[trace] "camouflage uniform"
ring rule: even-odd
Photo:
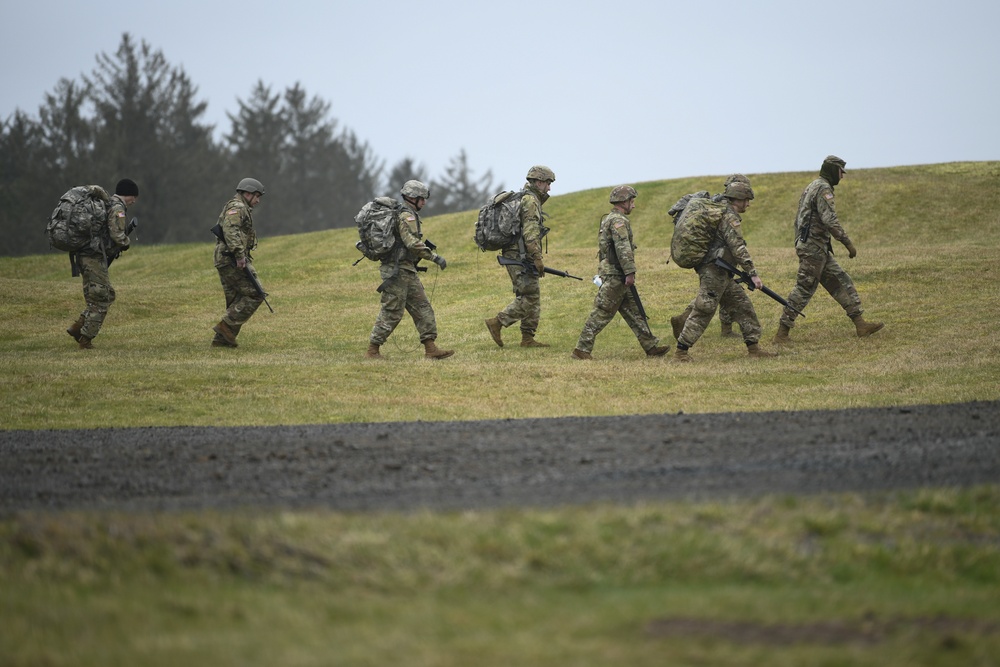
[[[620,314],[635,335],[643,349],[648,354],[659,346],[659,340],[651,331],[647,323],[641,316],[630,289],[625,285],[625,276],[636,273],[634,257],[635,246],[629,218],[618,210],[613,210],[601,220],[599,235],[599,272],[602,282],[594,302],[594,307],[582,330],[576,348],[585,353],[592,352],[596,336],[610,323],[616,313]]]
[[[694,302],[694,308],[687,320],[678,338],[678,349],[686,349],[695,344],[704,332],[720,304],[726,308],[740,328],[747,346],[756,345],[759,341],[762,329],[750,300],[740,285],[734,281],[730,274],[713,263],[714,259],[720,257],[732,264],[739,265],[753,277],[757,274],[741,233],[741,216],[728,206],[717,228],[716,240],[706,256],[706,261],[696,268],[700,282],[698,294]]]
[[[675,225],[690,199],[702,197],[709,198],[709,191],[700,191],[686,195],[679,200],[672,208],[668,210],[668,214],[672,217]],[[734,323],[733,318],[727,309],[721,303],[718,310],[720,322],[724,330],[728,330]],[[695,307],[695,300],[692,300],[678,318],[682,321],[686,320]],[[722,203],[725,199],[724,194],[720,193],[711,197],[711,201],[718,203]]]
[[[214,264],[218,272],[226,301],[226,311],[221,321],[229,327],[235,336],[263,302],[263,298],[243,269],[237,267],[236,262],[242,258],[246,259],[246,267],[256,275],[250,252],[256,248],[257,241],[252,218],[252,208],[238,191],[223,209],[219,217],[219,222],[225,240],[217,239],[214,255]],[[217,330],[212,344],[225,344],[225,338]]]
[[[383,280],[380,311],[370,336],[370,344],[382,346],[401,320],[405,311],[410,313],[422,343],[435,340],[438,334],[435,315],[418,276],[416,262],[421,259],[434,261],[435,255],[422,241],[421,224],[419,214],[415,207],[404,199],[403,206],[396,216],[396,231],[403,246],[381,262],[380,273]]]
[[[101,244],[99,249],[89,248],[75,252],[75,261],[82,276],[84,298],[86,302],[86,308],[81,315],[82,326],[78,330],[78,335],[90,339],[96,337],[110,308],[116,297],[115,291],[110,282],[106,251],[114,246],[124,249],[129,247],[130,241],[125,232],[127,206],[118,194],[111,198],[104,228],[100,232]]]
[[[795,223],[796,240],[795,247],[799,260],[799,266],[796,284],[787,299],[789,305],[800,311],[804,310],[820,284],[832,295],[852,320],[863,314],[860,298],[851,278],[842,268],[833,256],[831,237],[849,247],[853,245],[839,221],[835,210],[834,197],[834,188],[826,178],[820,177],[809,184],[801,196]],[[794,326],[796,312],[785,308],[779,322],[789,328]],[[803,239],[803,229],[808,228]]]
[[[520,320],[520,329],[523,335],[534,336],[539,324],[541,307],[539,278],[535,272],[523,266],[506,265],[511,280],[515,299],[496,315],[500,325],[505,328]],[[533,187],[530,182],[525,185],[520,207],[520,217],[523,243],[526,255],[525,260],[530,263],[540,263],[542,259],[541,240],[547,230],[542,227],[542,206],[549,196]],[[503,249],[501,254],[508,259],[522,260],[519,243]]]

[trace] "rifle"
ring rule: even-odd
[[[499,264],[504,266],[513,265],[518,265],[537,274],[537,270],[532,262],[517,260],[508,258],[498,254],[497,259]],[[578,280],[582,280],[582,278],[570,274],[566,272],[545,266],[544,273],[566,278],[570,278]]]
[[[637,289],[633,283],[629,288],[632,296],[635,302],[640,315],[642,319],[648,322],[648,317],[642,303],[638,293]]]
[[[275,313],[267,300],[268,295],[263,288],[258,278],[249,265],[244,265],[243,270],[245,274],[252,284],[257,292],[259,294],[271,313]],[[218,222],[210,231],[220,240],[225,243],[224,235],[221,226]],[[232,257],[233,266],[239,268],[235,257]]]
[[[728,262],[720,258],[715,258],[714,264],[727,271],[734,278],[735,282],[745,284],[751,292],[756,289],[751,277],[748,272],[742,271]],[[768,288],[762,285],[760,289],[763,293],[783,306],[805,318],[805,314],[789,305],[785,299]]]

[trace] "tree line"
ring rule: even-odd
[[[24,255],[48,251],[44,227],[61,194],[75,185],[99,184],[111,189],[120,178],[131,178],[139,184],[143,243],[204,242],[226,198],[241,178],[251,175],[266,184],[267,204],[258,215],[268,235],[287,234],[350,226],[361,205],[378,195],[396,196],[402,183],[413,177],[430,185],[433,195],[424,212],[428,215],[474,209],[503,186],[494,186],[491,170],[474,179],[463,148],[438,179],[429,178],[423,165],[408,157],[388,168],[362,139],[331,116],[331,103],[308,94],[298,83],[279,92],[257,80],[247,99],[239,99],[236,113],[227,112],[229,131],[216,141],[213,126],[202,121],[207,105],[184,70],[168,63],[162,52],[124,33],[115,55],[99,54],[93,71],[77,80],[61,79],[33,117],[18,109],[0,124],[0,255]]]

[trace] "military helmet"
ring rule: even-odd
[[[527,173],[526,180],[536,180],[553,182],[556,180],[554,172],[546,166],[540,165],[535,165],[530,168]]]
[[[750,200],[754,199],[754,193],[750,185],[746,183],[735,181],[726,186],[724,196],[729,199],[736,200]]]
[[[735,182],[740,182],[745,184],[750,185],[750,180],[744,175],[739,173],[735,173],[728,176],[725,180],[723,186],[726,187]]]
[[[614,188],[611,192],[609,199],[609,203],[620,203],[636,197],[637,193],[633,187],[628,185],[621,185]]]
[[[421,198],[428,199],[430,196],[429,187],[422,182],[417,180],[408,180],[403,185],[400,192],[402,196],[413,199],[417,199]]]
[[[262,197],[265,193],[264,186],[257,180],[252,178],[243,178],[236,187],[237,192],[259,193]]]

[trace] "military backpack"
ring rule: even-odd
[[[490,198],[484,206],[480,208],[478,217],[476,222],[474,239],[478,247],[483,251],[494,250],[501,250],[515,244],[521,234],[520,213],[520,204],[525,191],[503,191]]]
[[[60,251],[75,252],[86,249],[99,250],[101,246],[101,234],[107,219],[107,213],[111,200],[107,192],[98,185],[73,187],[60,198],[59,203],[53,211],[46,227],[46,234],[51,247]]]
[[[683,268],[695,268],[703,261],[717,235],[717,229],[728,206],[727,202],[717,203],[705,198],[692,198],[686,205],[675,225],[671,243],[671,257],[676,264]]]
[[[379,197],[365,204],[355,217],[359,235],[359,240],[356,244],[357,249],[367,258],[373,261],[380,261],[389,257],[400,242],[397,235],[395,226],[397,214],[402,210],[403,204],[390,197]]]

